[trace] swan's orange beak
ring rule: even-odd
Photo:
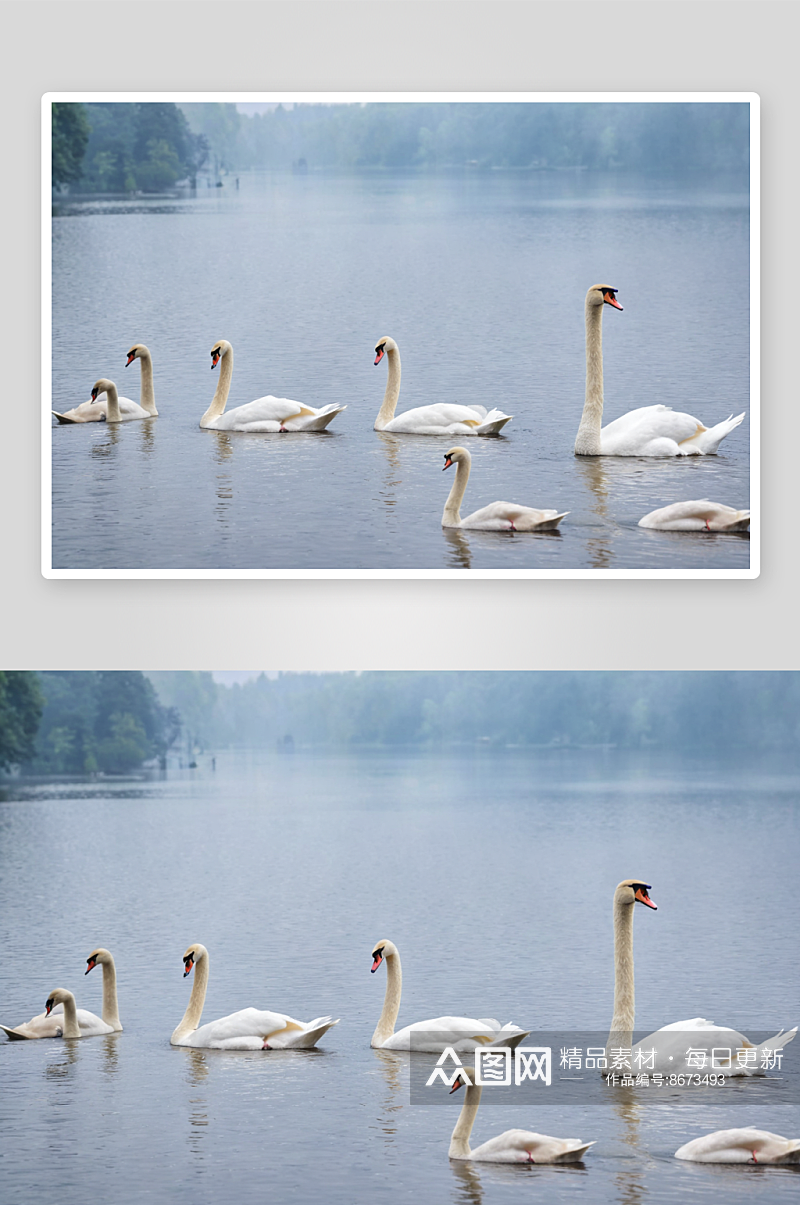
[[[451,1095],[464,1085],[464,1081],[460,1075],[459,1075],[450,1091]]]
[[[49,1000],[46,1004],[46,1016],[50,1016],[49,1015],[53,1006],[51,1002]]]
[[[381,954],[376,955],[371,969],[371,973],[375,972],[381,964],[383,959]]]
[[[85,975],[89,973],[97,964],[95,958],[91,958],[87,960],[87,969]]]
[[[443,467],[443,471],[450,467],[453,463],[452,459],[445,453],[445,463]]]
[[[129,352],[128,357],[126,363],[126,367],[130,365],[134,360],[136,358],[134,352]]]
[[[98,390],[96,387],[92,389],[91,396],[92,401],[95,401],[98,395]]]
[[[211,369],[213,370],[216,366],[220,358],[219,353],[212,353],[212,360]]]
[[[384,353],[384,349],[382,348],[380,349],[376,349],[376,357],[374,361],[374,365],[378,365],[383,357]]]
[[[604,302],[611,305],[619,310],[623,310],[623,308],[616,299],[615,294],[616,290],[612,291],[610,290],[603,293]]]
[[[650,898],[646,887],[642,886],[637,889],[635,893],[635,899],[640,902],[655,910],[658,908]]]
[[[190,957],[185,963],[184,977],[187,977],[191,973],[193,966],[193,961]]]

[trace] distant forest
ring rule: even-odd
[[[339,169],[563,169],[567,168],[659,170],[744,169],[749,165],[749,106],[742,103],[389,103],[277,106],[264,113],[243,114],[233,104],[139,102],[133,103],[53,104],[53,183],[85,191],[160,191],[184,180],[192,184],[202,169],[218,176],[225,172],[262,168],[305,170]]]
[[[222,686],[207,672],[64,671],[44,673],[0,673],[0,766],[35,773],[125,773],[176,753],[190,762],[197,753],[232,748],[300,750],[304,747],[402,747],[435,748],[484,745],[496,747],[571,748],[604,745],[630,749],[655,748],[680,752],[797,749],[800,735],[800,672],[392,672],[262,675],[241,685]]]

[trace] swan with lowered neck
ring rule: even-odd
[[[227,340],[219,340],[211,350],[212,370],[221,362],[219,379],[212,402],[200,421],[200,428],[244,432],[323,431],[336,415],[347,407],[333,404],[317,409],[289,400],[268,395],[225,412],[233,370],[233,348]]]
[[[602,316],[605,303],[621,311],[623,307],[616,300],[617,289],[601,284],[590,287],[585,303],[586,347],[586,382],[585,403],[574,450],[576,455],[598,456],[603,455],[661,457],[715,454],[722,439],[743,421],[744,413],[726,420],[709,429],[693,416],[675,411],[663,404],[634,409],[602,428],[603,403]]]
[[[379,364],[385,353],[388,361],[387,382],[383,402],[374,425],[374,430],[398,433],[429,435],[496,435],[512,417],[495,408],[487,412],[486,408],[480,405],[470,406],[453,403],[437,403],[415,408],[395,417],[395,412],[399,396],[401,369],[399,350],[395,341],[389,337],[383,337],[375,347],[375,365]]]
[[[108,394],[103,390],[97,394],[93,393],[90,400],[71,410],[64,413],[52,412],[59,422],[67,424],[100,421],[128,421],[144,419],[158,416],[154,396],[152,359],[148,348],[142,344],[136,344],[129,350],[126,367],[139,358],[141,365],[141,380],[140,405],[124,397],[118,397],[117,402],[118,418],[108,418]]]
[[[718,1026],[702,1018],[695,1018],[666,1025],[632,1046],[635,1012],[633,946],[633,923],[634,905],[638,902],[656,911],[656,906],[649,897],[650,887],[641,880],[631,879],[620,882],[615,891],[613,905],[615,982],[613,1018],[606,1049],[632,1050],[631,1071],[682,1072],[699,1068],[699,1059],[688,1062],[688,1047],[705,1055],[704,1070],[722,1072],[727,1075],[750,1075],[759,1071],[762,1058],[793,1040],[797,1030],[784,1031],[757,1045],[732,1028]],[[728,1057],[712,1056],[712,1048],[731,1051]]]
[[[236,1050],[273,1049],[311,1049],[329,1028],[339,1022],[330,1017],[320,1017],[309,1023],[300,1022],[284,1014],[247,1008],[204,1025],[199,1025],[206,994],[209,970],[208,952],[202,944],[194,943],[188,947],[183,957],[185,978],[196,966],[196,972],[189,1003],[182,1020],[171,1036],[170,1043],[175,1046]]]
[[[528,1035],[512,1023],[502,1026],[492,1018],[477,1019],[464,1017],[446,1016],[411,1024],[396,1032],[395,1025],[400,1005],[402,986],[402,973],[399,954],[392,941],[382,940],[372,950],[373,974],[385,960],[387,975],[386,989],[382,1012],[371,1040],[372,1048],[440,1053],[448,1046],[458,1051],[470,1051],[482,1046],[496,1044],[514,1048]]]
[[[675,503],[650,512],[639,521],[638,526],[650,529],[673,531],[692,531],[733,532],[749,530],[750,522],[750,510],[740,510],[704,499]]]
[[[482,1091],[481,1086],[469,1078],[469,1074],[465,1069],[457,1077],[451,1090],[451,1094],[463,1086],[467,1089],[459,1117],[453,1130],[448,1154],[450,1159],[486,1162],[547,1164],[582,1161],[585,1153],[594,1142],[585,1143],[577,1139],[563,1139],[519,1129],[509,1130],[485,1142],[475,1149],[470,1149],[469,1140],[477,1113]]]
[[[76,1038],[98,1036],[115,1032],[115,1027],[87,1010],[77,1009],[74,994],[64,989],[57,989],[48,996],[44,1013],[36,1016],[29,1022],[14,1028],[0,1026],[11,1040],[65,1037],[63,1038]]]
[[[791,1140],[776,1134],[751,1127],[745,1127],[718,1131],[687,1142],[675,1152],[675,1157],[682,1160],[707,1163],[800,1164],[800,1139]]]
[[[568,512],[559,513],[555,510],[541,510],[499,501],[490,504],[462,519],[460,513],[460,508],[470,474],[471,456],[467,449],[455,447],[445,454],[444,470],[456,464],[455,478],[443,512],[442,528],[462,528],[491,531],[530,531],[555,529]]]

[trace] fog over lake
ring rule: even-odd
[[[53,408],[62,412],[88,399],[96,378],[108,375],[126,396],[139,399],[139,368],[123,368],[129,346],[142,341],[152,349],[159,418],[142,422],[53,427],[53,567],[58,568],[258,569],[269,568],[523,569],[748,568],[748,536],[652,532],[636,527],[642,515],[669,502],[706,497],[741,509],[749,506],[749,204],[747,176],[721,173],[663,177],[630,172],[254,172],[225,177],[225,187],[160,198],[59,200],[53,221]],[[474,463],[462,514],[498,499],[571,512],[556,535],[445,531],[439,525],[452,474],[442,475],[443,453],[462,438],[391,435],[372,431],[386,383],[386,361],[374,368],[374,344],[386,334],[399,343],[403,372],[398,412],[439,400],[499,407],[514,417],[498,439],[467,439]],[[584,295],[598,281],[617,288],[623,314],[605,307],[605,421],[637,406],[661,402],[694,414],[709,426],[745,409],[748,418],[724,440],[718,456],[661,460],[573,457],[584,394]],[[223,337],[237,355],[229,407],[269,393],[314,405],[347,404],[324,434],[249,435],[198,429],[218,379],[209,371],[211,346]]]
[[[20,1204],[48,1200],[77,1205],[100,1193],[117,1202],[388,1202],[410,1199],[476,1205],[537,1200],[647,1205],[667,1201],[782,1202],[797,1198],[797,1168],[701,1166],[674,1161],[677,1146],[709,1130],[750,1124],[796,1138],[800,1131],[795,1050],[788,1046],[783,1071],[704,1091],[683,1104],[667,1093],[533,1109],[482,1103],[472,1138],[476,1144],[512,1126],[597,1141],[581,1166],[535,1167],[450,1164],[446,1152],[461,1100],[447,1096],[429,1106],[410,1103],[405,1056],[368,1047],[384,999],[385,969],[370,975],[371,951],[380,937],[395,941],[404,963],[400,1025],[444,1013],[494,1017],[528,1027],[609,1027],[613,993],[612,893],[619,879],[644,875],[659,910],[635,909],[637,1030],[699,1015],[750,1034],[797,1024],[800,977],[795,953],[798,767],[775,752],[746,758],[642,752],[466,748],[447,752],[223,752],[162,778],[2,784],[0,910],[6,931],[2,1023],[27,1021],[58,985],[74,990],[80,1006],[100,1012],[100,970],[84,977],[87,956],[100,944],[116,955],[122,1034],[76,1041],[0,1042],[3,1200]],[[210,950],[211,970],[204,1020],[250,1005],[308,1019],[329,1013],[342,1018],[313,1052],[242,1052],[170,1048],[169,1039],[190,997],[180,956],[198,940]]]

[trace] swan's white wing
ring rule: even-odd
[[[95,401],[89,400],[66,412],[56,416],[63,420],[78,422],[105,421],[107,417],[107,393],[99,393]],[[151,416],[139,404],[125,397],[118,398],[122,421],[141,418]]]
[[[499,1026],[472,1018],[448,1016],[436,1018],[411,1024],[398,1031],[381,1044],[384,1049],[408,1050],[440,1053],[446,1046],[452,1046],[459,1051],[470,1051],[490,1043],[497,1037]]]
[[[577,1139],[562,1139],[514,1128],[501,1134],[472,1150],[470,1158],[482,1162],[508,1162],[541,1163],[574,1162],[582,1159],[584,1153],[593,1143],[584,1143]]]
[[[413,433],[436,433],[439,429],[442,434],[450,433],[451,428],[477,429],[481,422],[482,417],[471,407],[457,404],[439,403],[415,408],[393,418],[383,429],[390,432]]]
[[[665,405],[637,408],[621,416],[604,427],[601,432],[601,446],[604,454],[648,454],[648,446],[657,440],[671,441],[678,446],[692,439],[707,429],[699,420],[688,414],[675,411]]]
[[[565,513],[560,513],[555,510],[541,510],[499,501],[490,504],[471,514],[462,520],[461,527],[481,530],[512,530],[527,531],[546,526],[556,526]]]
[[[792,1140],[776,1134],[750,1127],[717,1131],[694,1139],[680,1147],[675,1153],[676,1158],[689,1161],[719,1163],[800,1163],[800,1140]]]
[[[287,419],[304,414],[313,415],[314,411],[294,401],[268,395],[224,412],[214,423],[214,428],[231,430],[242,429],[257,423],[275,422],[279,425]]]
[[[63,1036],[64,1012],[63,1004],[58,1004],[51,1010],[50,1014],[42,1013],[34,1017],[28,1022],[13,1028],[13,1038],[54,1038]],[[99,1017],[87,1010],[77,1009],[77,1018],[82,1037],[96,1036],[113,1032],[113,1027],[107,1024]],[[10,1027],[2,1027],[11,1039]]]
[[[199,1027],[179,1044],[202,1048],[231,1049],[263,1049],[265,1044],[274,1049],[312,1045],[324,1031],[338,1022],[329,1017],[319,1018],[309,1024],[295,1020],[287,1015],[271,1011],[247,1008]]]
[[[749,524],[750,513],[746,510],[739,511],[731,507],[704,499],[674,503],[650,512],[639,521],[639,527],[664,530],[744,530]]]

